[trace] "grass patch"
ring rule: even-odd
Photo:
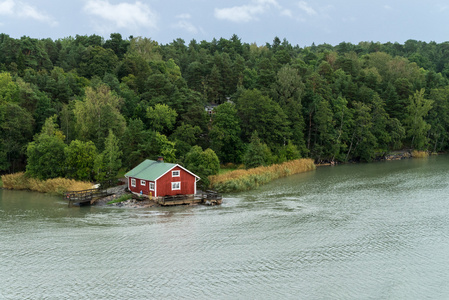
[[[108,204],[108,205],[121,202],[128,200],[132,198],[132,195],[130,194],[125,194],[118,198],[110,201],[106,203]]]
[[[423,151],[413,150],[411,154],[412,157],[415,158],[425,158],[429,156],[429,153],[427,151]]]
[[[3,188],[3,182],[0,177],[0,188]]]
[[[46,193],[57,194],[62,194],[66,191],[76,191],[88,189],[92,188],[93,183],[87,182],[78,181],[71,179],[61,178],[57,178],[45,180],[41,180],[27,176],[24,172],[22,172],[0,176],[3,183],[3,187],[7,189],[24,190],[29,190]]]
[[[221,192],[233,192],[254,189],[260,185],[265,184],[273,180],[295,174],[314,170],[316,167],[312,159],[299,159],[265,167],[261,167],[245,170],[241,170],[241,169],[209,177],[211,188],[212,188]]]

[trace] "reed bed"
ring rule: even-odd
[[[3,182],[3,188],[9,189],[22,190],[29,190],[46,193],[57,194],[62,194],[66,191],[76,191],[88,189],[92,188],[93,183],[87,182],[78,181],[71,179],[61,178],[57,178],[45,180],[41,180],[27,176],[24,172],[23,172],[0,176]]]
[[[245,170],[237,170],[222,174],[211,176],[209,178],[211,188],[221,192],[232,192],[248,190],[252,189],[276,179],[299,173],[310,171],[315,169],[316,167],[312,159],[299,159],[265,167],[261,167]]]
[[[412,157],[415,158],[425,158],[429,156],[429,153],[427,151],[423,151],[413,150],[411,154]]]

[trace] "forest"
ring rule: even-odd
[[[180,163],[203,178],[218,172],[219,165],[245,166],[249,168],[308,157],[320,162],[371,161],[394,150],[412,149],[436,152],[448,150],[449,144],[449,42],[441,43],[408,40],[404,44],[365,42],[354,44],[343,42],[335,46],[327,44],[299,47],[277,37],[264,45],[242,42],[238,36],[202,41],[176,39],[165,45],[144,37],[124,37],[114,32],[107,41],[99,35],[67,37],[56,40],[25,37],[17,39],[0,33],[0,170],[2,174],[24,171],[30,176],[42,179],[62,177],[93,181],[99,181],[114,177],[120,169],[128,170],[147,158],[164,157],[165,161]]]

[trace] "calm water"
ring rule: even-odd
[[[220,208],[202,206],[149,209],[132,209],[97,207],[70,208],[59,198],[30,192],[0,191],[0,299],[449,299],[449,156],[440,156],[426,159],[320,168],[313,172],[282,179],[250,192],[228,195]]]

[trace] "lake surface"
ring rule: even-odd
[[[69,207],[61,198],[36,193],[0,190],[0,299],[449,299],[449,156],[438,156],[429,158],[320,168],[312,172],[281,179],[249,192],[226,195],[222,207],[186,206],[168,208],[132,209],[101,207]]]

